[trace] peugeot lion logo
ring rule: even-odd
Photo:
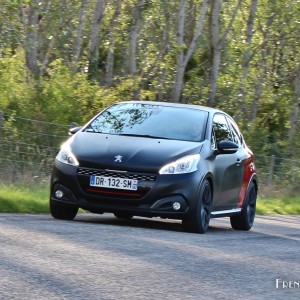
[[[120,155],[116,155],[115,158],[114,162],[122,162],[122,156]]]

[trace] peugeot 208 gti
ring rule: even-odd
[[[73,134],[62,146],[55,160],[51,180],[50,210],[53,218],[71,220],[76,216],[79,208],[95,213],[112,213],[119,218],[130,218],[137,216],[180,219],[185,230],[190,232],[203,233],[208,229],[210,218],[228,216],[233,228],[237,230],[250,230],[254,221],[258,186],[253,154],[247,146],[237,125],[229,115],[219,110],[201,106],[142,101],[129,101],[115,104],[102,111],[83,127],[71,130]]]

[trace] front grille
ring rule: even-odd
[[[81,187],[87,194],[95,196],[101,196],[106,198],[123,199],[140,199],[144,197],[151,189],[151,187],[157,179],[157,175],[128,172],[105,170],[86,168],[81,167],[77,169],[77,175],[78,181]],[[129,179],[134,179],[139,181],[139,186],[137,190],[129,190],[115,189],[95,187],[90,186],[90,175],[111,177]],[[95,202],[95,198],[94,200],[89,200]]]
[[[77,174],[80,175],[85,175],[92,176],[90,175],[102,176],[120,178],[133,179],[147,181],[155,181],[156,179],[156,175],[142,174],[131,173],[127,172],[113,171],[102,170],[86,168],[78,168],[77,170]]]

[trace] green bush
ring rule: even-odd
[[[9,55],[1,57],[0,62],[0,110],[8,114],[13,112],[24,117],[32,117],[35,112],[39,111],[39,106],[36,101],[36,97],[37,93],[34,79],[30,75],[27,70],[25,66],[24,55],[23,51],[19,51],[13,56]]]

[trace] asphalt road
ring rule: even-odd
[[[105,215],[79,214],[74,221],[60,221],[52,219],[49,215],[34,215],[0,214],[0,299],[28,299],[32,300],[55,299],[83,299],[87,300],[100,299],[184,299],[300,299],[300,216],[257,216],[253,229],[248,232],[232,231],[228,219],[213,219],[209,231],[204,235],[192,234],[183,232],[179,221],[168,221],[157,219],[135,218],[129,221],[119,220],[109,214]]]

